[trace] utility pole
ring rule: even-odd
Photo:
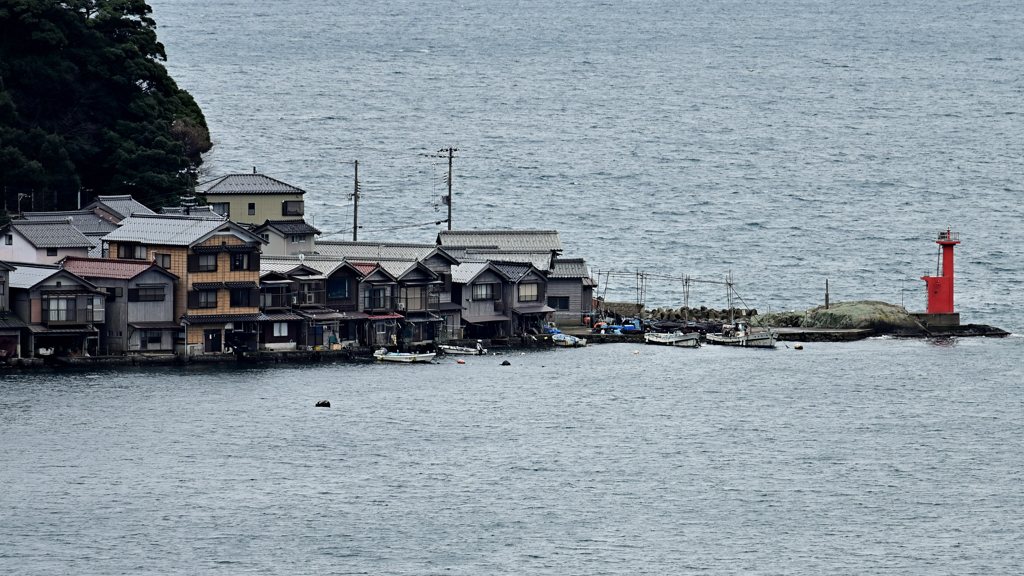
[[[354,203],[353,208],[353,241],[358,241],[358,205],[359,193],[358,170],[358,160],[353,160],[354,168],[354,184],[353,199]]]
[[[452,230],[452,180],[453,158],[454,152],[458,151],[458,148],[449,147],[444,149],[439,150],[439,153],[447,152],[448,164],[448,176],[447,180],[448,188],[447,202],[448,208],[448,216],[447,220],[448,226],[448,230]]]

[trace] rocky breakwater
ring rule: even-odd
[[[728,322],[730,318],[730,309],[715,310],[702,306],[698,308],[661,308],[645,310],[644,317],[651,320],[673,322],[691,321],[702,322]],[[748,320],[757,314],[757,310],[732,309],[732,318],[737,321]]]
[[[784,329],[802,329],[802,336],[817,333],[822,335],[821,339],[828,339],[827,333],[844,330],[870,330],[872,334],[912,337],[965,336],[1007,336],[1007,332],[991,326],[971,324],[944,328],[940,331],[930,329],[908,313],[904,307],[878,301],[833,302],[827,309],[821,306],[801,311],[791,311],[767,314],[758,314],[749,319],[753,326],[768,326]]]

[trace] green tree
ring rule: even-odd
[[[0,0],[0,185],[17,190],[31,189],[42,198],[52,198],[57,209],[73,208],[80,187],[107,194],[129,194],[153,208],[176,203],[178,196],[195,185],[191,176],[202,162],[202,154],[212,148],[204,115],[190,94],[176,85],[161,62],[166,60],[164,48],[157,40],[152,11],[144,0]]]

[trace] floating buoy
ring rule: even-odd
[[[794,349],[799,350],[803,350],[803,346],[800,344],[798,344],[794,346]]]
[[[461,359],[458,359],[457,362],[459,364],[464,364],[466,363],[465,360]]]
[[[504,366],[510,366],[511,364],[508,360],[504,360],[501,365]]]
[[[523,356],[527,354],[525,352],[521,352],[520,355]]]
[[[321,407],[330,408],[331,406],[330,402],[326,400],[322,400],[318,402],[317,402],[315,406],[317,407]]]
[[[635,350],[634,353],[635,354],[639,354],[639,350]]]

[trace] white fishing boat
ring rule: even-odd
[[[700,334],[696,332],[684,333],[678,331],[671,333],[661,333],[649,332],[645,334],[645,342],[648,344],[653,344],[684,347],[700,347]]]
[[[382,348],[374,352],[373,357],[379,360],[391,362],[414,363],[428,363],[432,361],[436,354],[432,352],[419,354],[415,353],[408,353],[388,352],[386,349]]]
[[[442,352],[449,355],[487,355],[487,349],[482,347],[482,346],[479,342],[475,348],[449,345],[438,345],[437,348]]]
[[[554,345],[562,347],[585,347],[587,344],[587,339],[578,337],[567,334],[553,334],[552,339]]]
[[[767,328],[763,331],[751,332],[750,327],[743,323],[724,324],[720,334],[706,334],[706,341],[711,344],[746,347],[769,348],[774,348],[778,334]]]

